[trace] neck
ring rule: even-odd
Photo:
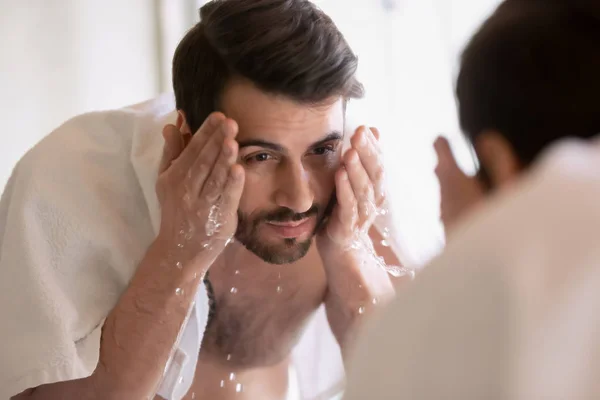
[[[280,383],[284,382],[287,388],[287,374],[291,352],[301,336],[310,317],[321,304],[326,290],[325,275],[317,252],[313,249],[301,261],[286,265],[272,265],[261,260],[237,242],[229,245],[210,270],[209,279],[214,291],[215,313],[205,332],[197,372],[203,375],[197,379],[203,382],[200,387],[204,390],[221,389],[221,382],[235,393],[238,383],[250,394],[259,383],[267,386],[262,389],[270,393],[281,392]],[[252,399],[269,399],[258,392]],[[230,378],[232,372],[237,379],[234,385]],[[218,394],[204,398],[226,398]],[[280,396],[273,399],[285,398]]]
[[[234,360],[217,361],[201,352],[198,362],[194,384],[188,393],[195,393],[194,398],[203,399],[219,399],[226,400],[230,399],[241,400],[249,399],[276,400],[285,398],[288,390],[288,378],[290,362],[288,358],[273,366],[248,369],[237,367]]]

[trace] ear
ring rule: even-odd
[[[503,135],[496,131],[485,131],[476,140],[475,149],[480,161],[482,167],[487,174],[492,187],[499,187],[508,184],[515,179],[521,170],[521,166],[517,156],[512,146]]]
[[[184,143],[184,146],[187,146],[192,137],[192,133],[187,122],[187,120],[184,111],[180,110],[178,110],[176,125],[179,130],[182,134]]]

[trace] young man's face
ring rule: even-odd
[[[339,168],[342,152],[344,125],[343,99],[332,99],[324,105],[314,106],[299,104],[285,98],[266,94],[247,82],[238,81],[230,84],[224,92],[221,103],[221,111],[238,123],[239,161],[246,171],[245,187],[238,212],[239,224],[236,239],[265,261],[277,264],[290,263],[302,258],[308,252],[315,232],[331,209],[334,197],[334,173]]]

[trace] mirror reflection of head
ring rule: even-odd
[[[331,19],[310,2],[302,0],[223,1],[210,2],[200,10],[200,22],[189,31],[176,50],[173,63],[173,80],[176,104],[185,134],[194,134],[211,112],[220,111],[238,123],[239,161],[246,171],[245,187],[238,211],[239,223],[235,239],[266,262],[276,264],[292,263],[307,255],[314,235],[334,202],[334,174],[340,163],[347,100],[363,97],[363,86],[354,78],[359,61]]]
[[[460,124],[467,138],[474,147],[480,164],[480,176],[488,188],[498,188],[510,182],[533,162],[542,151],[557,140],[569,137],[588,139],[600,133],[600,3],[596,0],[508,0],[504,1],[473,37],[463,53],[456,87]]]

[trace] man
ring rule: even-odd
[[[395,266],[399,262],[389,248],[380,246],[388,231],[370,229],[386,203],[376,130],[360,127],[351,139],[350,149],[343,154],[346,102],[362,96],[362,88],[355,78],[357,59],[331,20],[306,0],[241,0],[212,2],[201,8],[201,22],[191,29],[179,45],[173,61],[174,106],[168,95],[124,110],[88,114],[69,121],[30,151],[16,166],[1,203],[1,298],[4,305],[0,335],[0,397],[20,399],[144,399],[153,397],[169,399],[290,399],[295,379],[302,399],[328,398],[340,392],[344,360],[356,328],[372,309],[393,296],[393,286],[378,254]]]
[[[569,1],[555,0],[546,2],[518,0],[504,2],[474,36],[464,52],[456,89],[459,108],[459,120],[468,140],[474,147],[481,166],[479,179],[467,179],[455,163],[447,141],[440,139],[436,142],[439,164],[437,170],[442,192],[442,217],[447,229],[487,191],[502,187],[534,162],[539,153],[557,140],[567,137],[591,138],[600,132],[600,116],[597,111],[597,89],[600,84],[597,72],[600,57],[597,53],[598,25],[600,18],[597,2],[586,0]]]
[[[452,399],[574,399],[597,398],[600,393],[597,377],[600,361],[597,336],[599,322],[597,308],[600,283],[598,237],[600,188],[599,114],[600,68],[600,4],[591,0],[506,0],[476,33],[463,54],[457,86],[460,120],[468,139],[472,140],[481,164],[481,174],[472,180],[460,173],[444,140],[436,144],[440,159],[438,173],[442,189],[442,214],[448,228],[448,247],[386,311],[378,323],[371,327],[357,353],[347,399],[352,400],[374,395],[382,399],[408,398],[415,399],[447,398]]]

